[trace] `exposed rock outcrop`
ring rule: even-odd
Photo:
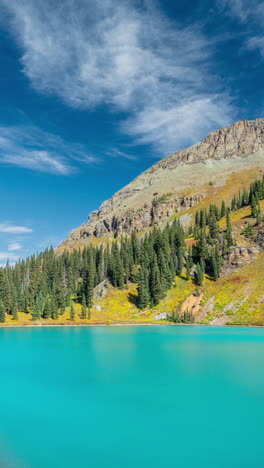
[[[206,195],[204,186],[213,180],[217,184],[221,184],[230,173],[239,171],[249,167],[263,167],[264,159],[264,119],[257,119],[253,121],[247,121],[237,122],[230,126],[212,132],[201,142],[189,148],[177,152],[161,160],[143,173],[127,186],[101,205],[100,209],[92,212],[84,224],[71,232],[61,246],[63,249],[81,242],[87,242],[94,237],[99,238],[110,235],[118,237],[123,234],[130,234],[133,230],[142,231],[154,224],[160,224],[167,220],[175,213],[190,208],[199,203]]]
[[[257,244],[258,244],[262,251],[263,249],[264,251],[264,224],[263,224],[257,228],[256,231],[256,236],[255,240]]]
[[[174,213],[178,213],[182,210],[185,210],[201,202],[203,198],[203,194],[188,197],[183,196],[175,197],[170,201],[157,203],[156,205],[151,204],[149,205],[145,204],[143,207],[136,210],[130,210],[120,215],[114,215],[111,217],[103,217],[101,210],[95,211],[89,216],[89,220],[81,228],[71,232],[65,242],[78,241],[93,237],[100,238],[112,234],[116,237],[126,234],[129,234],[133,231],[139,232],[153,225],[157,225],[167,220],[169,220]]]
[[[242,247],[236,246],[238,247],[231,248],[229,252],[224,256],[224,266],[222,271],[221,276],[226,276],[231,275],[232,271],[249,263],[259,254],[260,250],[256,246],[248,247]]]

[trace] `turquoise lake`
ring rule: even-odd
[[[222,328],[191,326],[124,327],[17,328],[0,330],[0,468],[15,468],[159,468],[163,467],[196,468],[264,468],[264,329]]]

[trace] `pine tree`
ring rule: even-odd
[[[187,258],[186,265],[186,279],[189,280],[191,276],[191,272],[189,258]]]
[[[253,230],[252,225],[250,222],[245,229],[244,231],[244,235],[248,238],[252,237],[253,235]]]
[[[5,307],[3,302],[1,299],[0,304],[0,323],[4,323],[5,321]]]
[[[196,278],[196,283],[199,287],[200,286],[203,284],[204,277],[204,273],[203,268],[200,263],[197,266],[195,278]]]
[[[205,229],[207,223],[206,214],[206,210],[204,209],[200,211],[200,227],[201,229]]]
[[[1,268],[0,271],[0,298],[4,304],[5,309],[6,313],[10,311],[11,297],[10,292],[10,285],[8,276],[7,272],[9,271],[7,270],[9,267],[7,262],[7,265],[5,269]]]
[[[224,217],[226,214],[226,208],[225,203],[226,202],[222,201],[221,208],[221,217]]]
[[[227,210],[226,215],[226,228],[225,237],[228,248],[229,247],[233,245],[232,228],[230,217],[230,213],[229,210]]]
[[[90,310],[93,305],[93,292],[95,284],[95,271],[96,269],[93,257],[91,252],[90,251],[89,256],[89,257],[87,261],[86,271],[84,285],[84,291],[86,302],[86,307]],[[111,262],[110,259],[110,253],[109,256],[109,262]]]
[[[213,212],[210,217],[209,220],[209,229],[210,237],[213,239],[217,239],[219,236],[219,229],[216,218],[215,213]]]
[[[176,311],[173,311],[171,316],[170,319],[172,322],[177,323],[182,323],[182,316],[180,315],[178,310],[174,310]]]
[[[214,255],[211,258],[212,271],[213,279],[216,281],[219,277],[219,272],[218,267],[217,260]]]
[[[93,275],[91,271],[90,271],[87,282],[86,289],[86,305],[88,309],[92,309],[91,308],[93,305],[93,290],[94,286],[93,281]]]
[[[257,217],[257,205],[256,196],[252,195],[251,204],[251,215],[254,219],[255,218]]]
[[[198,242],[196,248],[198,257],[202,259],[204,259],[206,258],[208,249],[207,248],[206,237],[205,230],[201,230],[199,236]]]
[[[177,263],[176,274],[179,276],[181,276],[183,268],[184,263],[184,259],[183,248],[179,248],[177,254]]]
[[[156,254],[154,254],[153,262],[152,263],[150,269],[150,275],[149,286],[151,302],[152,302],[153,306],[157,305],[164,294],[163,288],[161,282],[159,269],[158,267]]]
[[[32,315],[32,320],[35,321],[39,319],[40,317],[40,312],[38,308],[38,304],[35,302],[34,306],[33,304]]]
[[[261,224],[262,220],[261,212],[260,207],[261,206],[258,206],[256,220],[256,224],[259,225]]]
[[[47,296],[45,302],[43,312],[43,317],[47,319],[51,317],[52,313],[51,306],[51,301],[49,296]]]
[[[58,307],[54,296],[55,295],[51,294],[50,303],[51,312],[51,316],[53,320],[57,320],[59,317]]]
[[[132,231],[131,240],[132,248],[134,263],[137,264],[139,263],[140,253],[140,251],[139,242],[137,238],[136,231]]]
[[[18,320],[18,308],[16,299],[14,299],[12,305],[12,312],[13,320],[16,321]]]
[[[138,286],[138,293],[137,304],[140,310],[141,309],[145,309],[148,305],[150,301],[149,289],[148,287],[147,274],[145,270],[141,267],[140,272],[140,274]]]
[[[242,206],[247,206],[249,202],[249,194],[244,188],[242,195]]]
[[[73,321],[75,320],[75,309],[73,301],[71,302],[70,311],[70,320]]]
[[[87,317],[87,312],[86,301],[85,296],[83,293],[82,302],[82,319],[86,319]]]
[[[196,211],[195,216],[195,226],[200,226],[200,212],[198,211]]]

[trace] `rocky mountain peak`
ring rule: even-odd
[[[72,231],[59,248],[74,248],[77,244],[88,243],[93,237],[117,236],[129,234],[134,230],[140,232],[155,224],[161,224],[168,220],[176,213],[187,210],[205,199],[208,194],[208,183],[218,186],[223,185],[230,175],[235,172],[263,168],[264,158],[264,119],[260,118],[252,121],[244,120],[211,132],[204,140],[186,149],[181,150],[166,157],[158,162],[117,193],[110,199],[104,202],[98,210],[92,212],[85,223]],[[187,214],[185,221],[190,221]]]

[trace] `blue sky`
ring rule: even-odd
[[[87,0],[0,0],[0,52],[1,56],[0,93],[0,167],[1,173],[0,196],[1,201],[0,224],[0,264],[9,258],[10,262],[51,245],[56,246],[70,230],[85,221],[89,213],[158,159],[198,141],[206,136],[208,132],[237,120],[263,118],[264,2],[252,0],[149,1]]]

